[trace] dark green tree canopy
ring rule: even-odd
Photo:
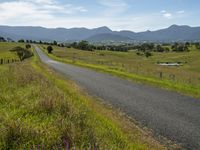
[[[53,47],[52,46],[48,46],[47,49],[48,53],[52,53],[53,49]]]
[[[16,47],[9,51],[14,52],[16,52],[20,60],[21,61],[22,61],[27,58],[29,58],[33,56],[33,53],[31,51],[24,48],[17,46],[19,47]]]
[[[26,44],[25,48],[26,46],[26,49],[30,49],[31,47],[31,45],[30,44]]]

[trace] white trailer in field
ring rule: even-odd
[[[183,66],[183,63],[175,62],[158,62],[157,64],[161,66]]]

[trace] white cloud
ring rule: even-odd
[[[127,3],[123,0],[98,0],[99,4],[103,5],[105,8],[104,12],[103,10],[103,15],[106,16],[116,16],[120,14],[125,12],[129,7]]]
[[[74,8],[74,9],[81,12],[87,12],[88,10],[81,6],[77,7]]]
[[[172,14],[170,13],[164,13],[163,16],[168,19],[171,19],[172,18]]]
[[[173,15],[171,15],[173,14],[165,10],[162,10],[161,12],[163,17],[169,19],[171,19]]]
[[[163,10],[160,12],[164,18],[170,19],[174,18],[172,19],[183,17],[183,14],[186,12],[183,10],[171,12],[164,10]]]
[[[4,24],[17,22],[24,21],[22,22],[28,21],[23,19],[26,19],[31,20],[33,22],[39,19],[44,20],[48,18],[50,19],[59,17],[59,15],[64,16],[79,13],[88,11],[83,7],[81,6],[74,6],[70,4],[67,4],[63,5],[54,0],[17,0],[19,1],[1,2],[0,3],[0,18],[1,24],[5,23]]]
[[[82,27],[93,28],[101,26],[107,26],[115,30],[119,30],[124,29],[136,31],[151,30],[166,27],[172,24],[176,24],[178,22],[175,22],[176,17],[181,17],[185,15],[177,12],[171,12],[166,10],[162,10],[161,12],[138,14],[127,13],[127,9],[129,12],[129,7],[125,0],[98,0],[102,7],[102,13],[90,14],[84,13],[88,11],[85,7],[69,4],[63,3],[59,3],[58,0],[16,0],[14,1],[0,2],[0,24],[17,26],[15,25],[24,26],[41,26],[53,28],[56,27],[64,27],[68,28],[75,27]],[[79,15],[81,14],[88,14],[86,15]],[[158,19],[160,21],[154,21]]]
[[[182,14],[186,12],[183,10],[181,10],[176,12],[179,14]]]
[[[99,3],[106,6],[111,7],[123,7],[128,5],[122,0],[99,0]]]
[[[167,11],[166,10],[162,10],[161,13],[166,13]]]
[[[47,4],[51,5],[56,4],[56,1],[54,0],[20,0],[18,1],[24,2],[28,2],[40,4]]]

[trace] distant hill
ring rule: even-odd
[[[164,42],[187,41],[200,41],[200,27],[181,26],[175,25],[173,25],[168,28],[155,31],[151,31],[139,32],[138,33],[130,31],[113,31],[107,27],[103,27],[91,29],[83,28],[73,28],[69,29],[63,28],[50,28],[38,27],[24,26],[18,27],[4,26],[0,26],[0,36],[6,37],[7,38],[8,37],[14,40],[24,39],[31,40],[36,40],[51,41],[56,40],[61,42],[70,41],[74,41],[87,40],[93,42],[114,41],[118,42],[119,41],[125,41],[123,42],[132,41],[136,41],[141,42],[145,41],[156,42]]]
[[[185,41],[196,41],[196,40],[200,41],[200,27],[181,26],[175,25],[173,25],[169,27],[170,28],[154,31],[152,32],[150,31],[138,33],[138,37],[137,35],[138,40],[143,40],[141,39],[152,41]]]
[[[6,34],[11,38],[15,40],[23,39],[36,40],[52,41],[53,40],[62,41],[83,40],[88,38],[96,34],[108,33],[112,33],[112,32],[109,28],[105,27],[95,28],[96,29],[78,28],[74,28],[68,29],[62,28],[58,28],[52,29],[54,28],[33,27],[28,26],[20,27],[1,26],[0,27],[0,34],[3,33],[5,33],[2,35],[6,36]]]
[[[87,41],[92,42],[101,42],[112,41],[116,42],[127,41],[132,41],[132,39],[128,37],[114,34],[112,33],[104,33],[102,34],[97,34],[93,36],[89,37],[91,38],[86,39]]]

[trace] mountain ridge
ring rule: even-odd
[[[0,36],[2,35],[10,38],[14,40],[24,39],[31,40],[35,40],[40,41],[38,40],[47,41],[52,41],[54,40],[62,42],[69,41],[76,41],[87,40],[91,42],[114,41],[118,42],[121,41],[126,42],[130,41],[135,42],[142,42],[146,41],[153,42],[164,42],[187,41],[200,41],[200,27],[191,27],[187,25],[176,25],[174,24],[167,28],[153,31],[135,32],[127,30],[115,31],[114,31],[109,28],[105,26],[104,26],[97,28],[90,29],[82,27],[83,28],[68,28],[70,29],[58,27],[60,28],[47,28],[39,26],[0,26]]]

